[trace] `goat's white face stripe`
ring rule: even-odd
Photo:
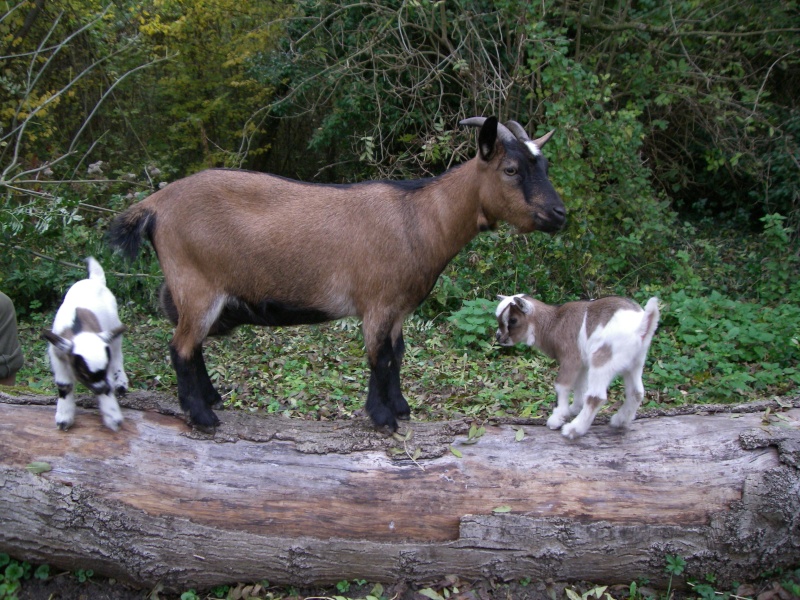
[[[535,157],[541,155],[541,152],[538,146],[532,141],[526,141],[525,144],[531,152]]]
[[[515,298],[519,297],[520,298],[524,296],[524,294],[516,294],[518,295],[508,296],[503,298],[498,305],[496,309],[496,317],[499,318],[504,311],[514,302]],[[507,316],[505,321],[507,324]]]
[[[108,364],[108,357],[106,350],[108,346],[97,334],[89,332],[81,332],[74,337],[72,354],[82,356],[87,367],[93,372],[97,373],[107,368]]]

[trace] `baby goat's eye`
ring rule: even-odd
[[[517,173],[517,168],[515,167],[507,167],[504,169],[504,173],[509,176],[515,176]]]
[[[514,326],[518,323],[518,319],[516,318],[510,318],[509,320],[509,324],[510,326]]]

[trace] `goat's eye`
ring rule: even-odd
[[[510,326],[514,326],[518,323],[518,319],[516,318],[510,318],[509,320],[509,324]]]
[[[509,176],[515,176],[518,172],[516,167],[507,167],[504,169],[504,173]]]

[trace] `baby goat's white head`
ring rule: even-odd
[[[108,394],[111,388],[108,378],[108,369],[111,356],[110,342],[126,330],[124,324],[109,331],[102,331],[96,316],[92,311],[78,307],[72,327],[60,335],[48,330],[43,331],[42,337],[53,345],[68,361],[77,380],[96,394]]]
[[[500,302],[496,310],[496,315],[498,322],[498,328],[496,332],[496,342],[502,346],[512,346],[518,343],[523,342],[530,346],[535,344],[535,330],[529,317],[533,315],[535,308],[534,302],[523,294],[518,294],[511,296],[497,295]]]

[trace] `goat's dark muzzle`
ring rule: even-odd
[[[564,206],[554,206],[549,210],[546,218],[541,220],[539,227],[539,230],[544,232],[551,233],[562,229],[566,222],[566,210]]]
[[[532,216],[532,225],[528,228],[519,228],[519,233],[528,233],[532,231],[539,231],[547,233],[553,233],[562,229],[566,222],[566,210],[563,205],[541,210],[536,210]]]

